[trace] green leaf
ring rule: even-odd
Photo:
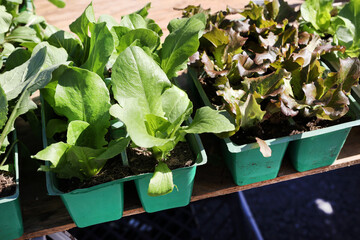
[[[130,29],[136,29],[143,28],[147,28],[147,24],[143,17],[140,15],[136,13],[131,13],[133,14],[126,15],[122,17],[120,24],[120,26],[126,27]]]
[[[32,42],[39,43],[40,41],[35,30],[29,27],[25,26],[22,26],[15,28],[10,34],[5,37],[5,40],[8,42],[17,42],[21,43],[29,41],[30,42]]]
[[[110,159],[118,155],[125,150],[128,145],[129,145],[130,139],[131,138],[121,138],[114,140],[110,141],[109,145],[103,153],[96,157],[96,160],[105,160]]]
[[[322,32],[326,32],[329,28],[330,26],[331,14],[330,14],[333,8],[332,6],[333,0],[306,0],[301,6],[301,15],[304,19],[306,21],[310,22],[316,30],[320,30]]]
[[[82,121],[78,120],[74,120],[69,123],[67,133],[67,143],[71,145],[84,146],[88,145],[87,144],[87,138],[91,138],[95,136],[93,136],[86,134],[86,130],[90,125],[89,123]]]
[[[81,65],[82,62],[80,60],[83,53],[83,48],[81,43],[73,34],[60,30],[51,35],[47,41],[52,45],[59,48],[64,48],[68,54],[70,58],[70,60],[74,61],[77,65]]]
[[[147,3],[144,7],[134,13],[138,14],[144,18],[147,17],[148,13],[148,11],[151,7],[151,3],[149,3],[151,2]]]
[[[351,47],[347,49],[351,55],[352,57],[356,57],[360,55],[360,49],[359,51],[360,41],[360,17],[359,19],[360,13],[360,2],[357,0],[352,0],[344,6],[339,12],[339,16],[342,17],[348,20],[345,20],[345,25],[346,29],[351,31],[353,40],[352,43],[353,43]],[[349,32],[344,33],[343,28],[338,28],[336,32],[335,38],[343,40],[340,42],[346,42],[346,41],[343,36],[345,35],[350,36]],[[353,54],[350,53],[354,50],[357,52]]]
[[[22,48],[16,48],[11,54],[6,61],[5,67],[6,71],[9,71],[21,65],[27,61],[31,57],[31,53],[28,51]]]
[[[128,32],[121,37],[117,49],[118,52],[122,52],[124,50],[129,46],[135,46],[133,45],[135,42],[135,45],[143,48],[145,47],[149,49],[152,52],[159,46],[160,42],[160,38],[157,33],[151,30],[147,29],[136,29]]]
[[[204,23],[200,20],[195,17],[192,17],[182,26],[169,34],[166,38],[160,53],[161,61],[161,67],[164,71],[168,77],[170,79],[177,76],[177,72],[185,68],[189,57],[193,55],[197,50],[199,46],[199,36],[205,27]]]
[[[32,157],[37,159],[51,162],[50,170],[57,173],[58,177],[63,178],[69,178],[76,177],[82,180],[89,178],[97,174],[102,169],[106,162],[105,160],[96,160],[96,157],[102,154],[106,150],[102,149],[94,149],[86,147],[72,146],[62,142],[58,142],[60,143],[52,144]],[[39,170],[45,170],[47,169],[41,168]]]
[[[46,22],[45,21],[44,17],[38,16],[33,14],[33,13],[26,11],[22,12],[21,12],[18,17],[17,17],[13,20],[15,24],[23,24],[27,26],[30,26],[44,22]]]
[[[66,131],[68,128],[68,124],[66,121],[59,119],[50,119],[47,124],[46,127],[46,136],[47,138],[51,138],[57,133],[59,133],[66,132]]]
[[[65,49],[61,48],[58,48],[54,46],[51,46],[49,43],[45,42],[41,42],[33,49],[32,54],[34,54],[46,46],[47,52],[45,60],[45,61],[42,67],[43,69],[46,68],[66,62],[68,58],[68,55]]]
[[[219,112],[210,108],[211,107],[202,107],[196,111],[194,119],[190,125],[183,130],[187,133],[195,133],[199,134],[208,132],[213,133],[217,133],[233,131],[235,128],[233,124],[231,124],[229,120]]]
[[[161,94],[166,88],[172,85],[165,74],[153,59],[149,56],[139,47],[134,46],[128,48],[120,54],[113,67],[112,78],[112,82],[114,97],[122,107],[128,107],[125,105],[136,104],[137,108],[142,112],[143,116],[150,113],[160,116],[164,115],[161,104]]]
[[[44,63],[46,56],[46,48],[42,48],[38,53],[33,55],[30,59],[23,64],[17,67],[10,71],[8,71],[0,75],[0,85],[4,91],[7,97],[8,101],[16,98],[22,92],[24,87],[33,79],[36,77]]]
[[[5,124],[7,119],[8,109],[8,104],[6,96],[4,90],[3,90],[0,85],[0,130]]]
[[[110,118],[109,112],[110,104],[110,98],[108,90],[103,80],[96,74],[87,70],[74,67],[66,67],[64,71],[55,78],[58,83],[56,87],[56,91],[54,96],[55,104],[55,112],[66,117],[71,121],[78,120],[85,121],[91,125],[91,130],[96,137],[90,140],[93,142],[92,147],[100,147],[106,144],[104,137],[106,133]]]
[[[12,22],[12,15],[6,11],[6,10],[4,6],[0,6],[0,33],[6,33],[9,29]]]
[[[160,161],[156,167],[155,166],[155,171],[151,179],[150,180],[148,191],[148,195],[153,196],[161,196],[172,192],[174,187],[173,178],[172,172],[164,162]]]
[[[241,123],[241,127],[246,128],[254,126],[263,120],[264,114],[265,116],[265,111],[261,111],[261,106],[257,103],[255,98],[253,94],[249,94],[246,101],[243,105],[240,106],[241,116],[242,114]]]
[[[106,23],[102,22],[104,23],[99,23],[92,25],[91,29],[91,33],[90,48],[89,56],[86,61],[81,67],[89,70],[96,73],[100,76],[103,77],[104,70],[105,66],[114,50],[114,41],[113,37],[111,33],[106,26]]]
[[[174,140],[176,138],[164,139],[155,137],[149,134],[144,119],[145,117],[143,112],[137,108],[132,106],[136,106],[136,103],[132,103],[132,104],[128,102],[123,108],[118,105],[113,105],[110,109],[110,114],[116,118],[120,119],[126,126],[127,131],[132,141],[138,146],[149,148],[156,146],[160,146],[164,145],[170,141]]]
[[[155,114],[147,114],[145,117],[146,120],[145,123],[147,131],[151,136],[154,136],[160,138],[166,138],[169,134],[169,132],[168,131],[172,124],[166,119],[162,117],[154,115]]]
[[[56,7],[60,8],[64,8],[66,5],[66,3],[62,0],[47,0],[50,2],[56,6]]]
[[[90,3],[80,17],[75,20],[74,22],[69,25],[70,30],[74,33],[77,34],[81,41],[81,42],[85,43],[83,48],[86,48],[87,42],[91,41],[88,35],[89,27],[90,23],[95,23],[95,17],[93,8],[92,3]]]
[[[165,116],[169,121],[170,122],[174,124],[180,124],[189,117],[192,112],[192,108],[193,108],[192,104],[186,93],[182,90],[174,85],[166,90],[165,90],[161,97],[162,99],[162,106],[164,113],[165,111]]]

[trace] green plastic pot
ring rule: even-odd
[[[222,140],[222,155],[224,156],[226,164],[232,175],[234,182],[239,186],[267,180],[275,178],[279,171],[283,157],[286,151],[288,145],[291,139],[289,136],[276,139],[272,139],[265,141],[272,150],[272,157],[264,158],[259,149],[259,145],[255,143],[240,145],[235,144],[228,138]],[[213,107],[211,103],[197,78],[195,71],[189,68],[188,71],[188,78],[192,78],[188,82],[190,88],[194,96],[201,96],[198,100],[203,102],[206,106]]]
[[[353,97],[349,95],[350,103],[350,109],[348,114],[356,120],[321,129],[298,134],[297,140],[292,141],[289,145],[289,156],[295,169],[301,172],[321,167],[328,166],[334,163],[340,152],[352,127],[360,125],[360,107]]]
[[[67,193],[60,191],[58,187],[58,180],[53,172],[46,172],[46,180],[47,190],[49,195],[60,196],[75,224],[81,228],[105,222],[117,220],[121,218],[123,214],[124,196],[124,181],[130,181],[138,176],[132,176],[97,185],[89,188],[77,189]],[[47,104],[42,100],[42,127],[43,147],[46,148],[48,144],[46,136],[45,119],[50,113],[46,112],[49,110],[45,105]],[[46,162],[46,166],[50,166],[50,162]],[[122,157],[126,155],[123,152]]]
[[[158,196],[154,197],[147,194],[149,182],[153,174],[151,173],[140,175],[140,177],[134,180],[139,197],[143,207],[145,211],[150,213],[173,208],[186,206],[190,203],[196,170],[197,166],[200,165],[205,164],[207,160],[207,157],[199,136],[195,134],[187,134],[186,139],[191,149],[196,156],[195,164],[189,167],[181,168],[173,170],[173,181],[176,186],[172,192],[168,194],[162,196]]]
[[[23,233],[23,228],[22,219],[19,200],[19,179],[18,156],[18,150],[16,145],[14,148],[14,159],[16,183],[17,183],[16,190],[15,194],[7,197],[0,198],[0,239],[5,240],[15,239],[21,237]]]

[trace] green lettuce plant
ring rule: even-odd
[[[137,145],[150,148],[159,161],[156,172],[157,177],[160,169],[168,169],[164,161],[177,142],[184,140],[185,134],[209,131],[231,130],[233,126],[219,113],[207,108],[199,110],[192,125],[185,127],[181,125],[192,113],[192,104],[185,93],[168,80],[178,75],[177,71],[184,69],[189,58],[199,47],[199,38],[204,27],[205,15],[199,15],[186,19],[172,20],[169,25],[170,34],[165,39],[164,43],[160,44],[161,29],[153,20],[146,18],[150,4],[138,11],[122,17],[119,24],[111,16],[102,16],[96,21],[91,3],[81,16],[70,25],[70,29],[74,34],[61,31],[54,32],[47,40],[52,46],[64,48],[68,54],[68,60],[72,61],[70,66],[62,66],[55,72],[51,81],[42,91],[42,96],[60,118],[50,119],[47,124],[47,137],[51,138],[56,134],[66,132],[66,139],[52,144],[33,157],[51,162],[50,167],[42,166],[41,170],[55,172],[60,179],[76,177],[83,181],[99,173],[108,159],[113,158],[126,148],[130,140]],[[110,106],[115,100],[120,104],[111,108],[116,118],[124,106],[130,113],[119,119],[125,123],[129,137],[120,137],[109,130],[111,118],[109,112]],[[155,181],[156,187],[149,190],[152,195],[163,195],[173,190],[172,175],[168,173],[169,181],[162,185]],[[147,112],[145,119],[133,117]],[[138,87],[136,94],[130,86]],[[131,101],[137,101],[143,105],[132,104]],[[225,123],[223,127],[216,126]],[[138,57],[134,63],[134,56]],[[113,94],[108,93],[111,88]],[[111,80],[105,78],[111,76]]]
[[[301,5],[301,14],[302,20],[300,23],[303,29],[310,32],[316,32],[325,38],[332,37],[332,41],[336,44],[346,47],[345,53],[338,56],[342,57],[359,57],[360,51],[360,21],[358,16],[360,13],[360,2],[356,0],[351,0],[347,3],[334,6],[333,0],[322,0],[318,1],[308,0]]]
[[[158,162],[153,176],[149,185],[148,194],[152,196],[158,196],[172,192],[174,186],[171,172],[166,163],[169,153],[176,145],[180,141],[184,141],[184,136],[189,133],[198,133],[211,132],[218,133],[233,130],[234,126],[222,115],[218,112],[208,107],[198,109],[191,124],[187,126],[183,125],[184,121],[189,117],[193,110],[193,106],[186,93],[182,90],[170,82],[165,72],[157,63],[154,59],[147,55],[145,51],[140,48],[135,46],[131,46],[121,53],[114,64],[112,76],[114,98],[117,100],[118,104],[114,105],[110,108],[110,113],[115,117],[121,120],[125,125],[132,142],[137,146],[145,148],[151,151]]]
[[[58,68],[60,64],[65,63],[67,58],[66,53],[63,49],[59,49],[43,44],[39,44],[32,52],[30,59],[24,63],[13,69],[5,72],[0,75],[0,104],[1,108],[0,123],[1,132],[0,141],[2,160],[0,162],[0,170],[9,169],[9,165],[4,165],[9,154],[3,155],[10,152],[13,146],[10,146],[8,150],[7,148],[9,144],[8,136],[14,129],[14,125],[16,118],[32,109],[36,109],[36,105],[30,98],[31,94],[37,90],[43,88],[50,80],[54,71]],[[52,57],[56,54],[56,58]]]

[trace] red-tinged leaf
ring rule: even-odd
[[[305,95],[305,103],[308,105],[312,105],[313,103],[316,99],[317,94],[317,90],[315,84],[313,83],[308,83],[310,84],[305,84],[302,89]]]
[[[264,157],[271,157],[272,153],[272,151],[270,147],[269,147],[265,141],[257,137],[255,138],[260,148],[260,151]]]
[[[234,21],[233,29],[237,32],[242,33],[246,33],[250,31],[250,26],[249,21],[251,20],[247,19],[245,20],[240,20]]]
[[[259,39],[262,47],[267,48],[269,47],[267,46],[271,46],[271,47],[275,45],[275,44],[278,39],[278,35],[276,35],[272,32],[269,32],[269,33],[266,38],[264,38],[260,35],[259,34]]]
[[[256,55],[254,59],[254,62],[258,65],[260,65],[264,63],[264,61],[270,62],[271,63],[275,62],[279,53],[279,49],[275,47],[271,47],[269,46],[267,51],[266,51],[262,53],[256,53]]]
[[[214,65],[210,58],[207,56],[206,52],[204,52],[201,58],[201,61],[204,65],[204,69],[206,73],[207,73],[209,77],[214,78],[218,76],[223,76],[227,74],[228,72],[227,70],[221,71],[217,71],[214,69]]]

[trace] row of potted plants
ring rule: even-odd
[[[77,226],[82,227],[118,219],[122,216],[124,197],[124,181],[134,181],[145,212],[152,212],[187,205],[190,200],[197,165],[204,164],[207,158],[197,134],[209,132],[223,138],[223,157],[232,173],[236,184],[243,185],[276,177],[284,154],[287,149],[296,169],[302,171],[331,164],[336,158],[351,127],[359,124],[359,108],[349,95],[352,86],[357,84],[360,73],[360,63],[351,44],[345,45],[333,35],[348,22],[341,12],[356,8],[357,0],[336,9],[339,17],[332,21],[334,32],[321,34],[317,28],[318,19],[308,18],[320,5],[306,0],[299,13],[283,1],[275,0],[260,6],[251,2],[242,10],[229,8],[214,14],[200,7],[189,6],[183,10],[183,18],[171,20],[168,25],[169,35],[161,42],[162,30],[155,22],[147,17],[150,4],[131,14],[123,16],[120,23],[107,14],[96,19],[91,3],[70,26],[71,33],[50,26],[32,14],[30,19],[38,19],[32,28],[38,39],[16,42],[21,46],[8,53],[0,79],[2,91],[3,132],[0,139],[4,150],[8,133],[12,130],[16,117],[35,107],[29,97],[36,89],[41,89],[44,149],[32,157],[46,162],[39,169],[46,172],[49,195],[60,195]],[[186,68],[190,56],[188,80],[193,83],[205,105],[193,114],[193,105],[185,92],[177,86],[175,79],[178,72]],[[231,20],[226,17],[233,14],[242,14],[241,20]],[[311,152],[314,145],[318,146],[315,153]]]

